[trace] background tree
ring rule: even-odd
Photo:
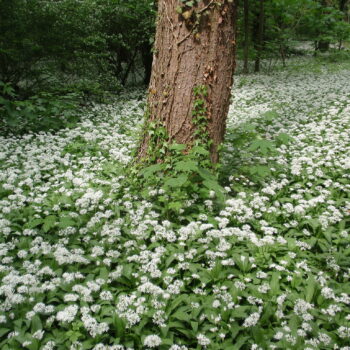
[[[249,54],[249,39],[250,35],[249,28],[250,28],[249,23],[249,0],[244,0],[243,6],[244,8],[244,55],[243,53],[244,61],[244,66],[243,71],[246,75],[247,74],[249,70],[248,66]]]
[[[212,162],[218,162],[218,146],[222,142],[225,130],[225,122],[229,105],[233,75],[235,64],[235,4],[232,0],[210,1],[195,1],[161,0],[158,4],[158,20],[154,52],[154,61],[149,90],[148,105],[148,116],[147,125],[154,125],[165,128],[167,135],[167,141],[171,143],[186,144],[189,149],[198,141],[210,149]],[[146,132],[139,151],[139,158],[147,158],[151,142],[150,135]],[[161,142],[166,140],[159,140],[155,142]]]

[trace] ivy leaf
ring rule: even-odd
[[[179,14],[183,13],[182,12],[182,7],[178,6],[176,8],[176,12]]]

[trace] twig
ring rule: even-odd
[[[178,47],[180,45],[190,37],[194,30],[195,26],[193,26],[190,32],[182,39],[178,42],[177,43]]]
[[[189,33],[182,39],[178,42],[177,43],[178,47],[180,45],[190,37],[194,30],[198,25],[197,23],[196,25],[194,25]],[[197,12],[195,13],[198,15],[199,15],[208,9],[214,2],[214,0],[211,0],[206,6]]]
[[[207,4],[209,5],[207,5],[203,8],[196,13],[199,14],[200,14],[208,9],[214,2],[214,0],[212,0]]]

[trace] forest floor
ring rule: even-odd
[[[160,198],[171,201],[171,194],[159,189],[150,189],[146,198],[125,186],[126,170],[136,144],[145,104],[143,93],[138,91],[122,96],[114,105],[95,105],[77,127],[55,133],[28,134],[21,137],[0,137],[0,278],[0,346],[1,350],[20,349],[168,349],[175,350],[198,349],[350,349],[350,72],[349,63],[323,65],[299,59],[293,64],[274,73],[236,76],[219,181],[225,189],[225,199],[219,208],[215,197],[202,203],[196,194],[190,194],[179,213],[190,213],[173,221],[159,204]]]

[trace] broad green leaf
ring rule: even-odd
[[[286,145],[295,140],[294,139],[294,138],[285,133],[281,133],[277,136],[277,140],[281,142],[281,143]]]
[[[57,218],[55,215],[49,215],[44,219],[44,223],[43,228],[44,232],[47,232],[55,225]]]
[[[203,185],[209,189],[215,191],[216,195],[221,199],[225,198],[224,197],[224,190],[219,184],[217,181],[209,180],[205,180],[204,182],[203,180]]]
[[[241,335],[240,335],[237,340],[236,339],[234,346],[233,344],[232,350],[239,350],[241,349],[243,345],[245,345],[247,341],[249,338],[249,337]]]
[[[68,217],[61,217],[58,226],[63,229],[66,229],[64,228],[75,226],[76,223],[75,222],[72,218]]]
[[[199,146],[196,146],[192,148],[191,151],[192,152],[195,154],[205,155],[209,155],[209,151],[207,150],[203,147]]]
[[[204,179],[207,180],[211,180],[216,181],[216,179],[214,175],[208,170],[204,168],[200,167],[199,166],[198,171],[199,175]]]
[[[175,210],[175,211],[179,211],[182,207],[182,203],[180,202],[172,202],[170,203],[169,204],[169,208]]]
[[[268,154],[270,152],[275,150],[275,147],[273,142],[265,139],[258,139],[253,141],[248,149],[250,151],[258,151],[262,153],[264,155]]]
[[[315,280],[311,275],[307,281],[307,286],[305,294],[306,301],[310,303],[311,303],[312,300],[315,292],[316,286],[317,285]]]
[[[10,332],[10,329],[6,328],[0,328],[0,337],[2,337],[6,334]]]
[[[31,331],[34,332],[42,329],[43,327],[41,320],[39,316],[35,315],[31,320]]]
[[[151,176],[156,172],[163,170],[165,166],[162,162],[161,164],[155,164],[147,167],[142,170],[141,173],[145,178],[149,178]]]
[[[267,176],[271,175],[271,172],[269,168],[270,167],[259,165],[255,166],[253,166],[249,168],[249,172],[253,175],[257,175],[263,178],[267,177]]]
[[[264,119],[269,121],[273,121],[275,118],[279,117],[279,115],[276,111],[272,110],[268,111],[263,114]]]
[[[181,161],[176,163],[175,166],[175,170],[180,171],[190,172],[194,171],[198,171],[198,164],[196,161],[188,160],[186,161]]]
[[[280,273],[278,272],[273,272],[272,274],[271,283],[270,281],[271,293],[272,291],[273,295],[276,295],[277,293],[280,289],[279,281],[280,277]]]
[[[180,311],[178,311],[171,315],[172,318],[175,318],[181,321],[189,321],[189,317],[190,318],[188,314],[184,312]]]
[[[187,146],[183,144],[179,144],[175,143],[173,145],[172,143],[169,147],[170,150],[181,151],[185,150],[187,147]]]
[[[42,224],[44,220],[40,218],[38,218],[33,220],[32,220],[27,223],[26,226],[28,228],[32,229]]]
[[[180,176],[172,178],[167,178],[164,183],[165,186],[168,187],[181,187],[187,181],[188,177],[187,175],[183,174],[180,175]]]

